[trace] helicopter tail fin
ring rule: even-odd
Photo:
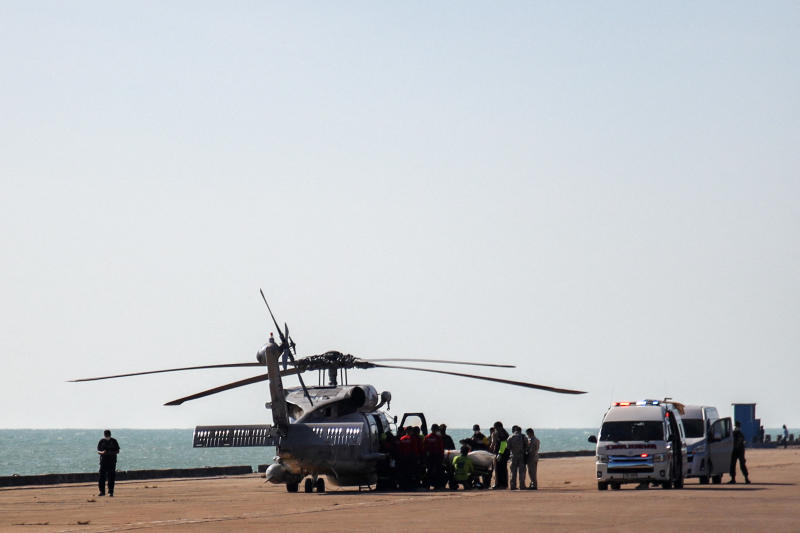
[[[276,344],[266,346],[264,352],[269,380],[269,384],[271,400],[271,408],[274,426],[278,429],[281,434],[285,435],[289,425],[288,409],[283,386],[279,363],[281,352],[280,348]]]

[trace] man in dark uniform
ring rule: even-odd
[[[105,496],[105,490],[106,478],[108,481],[108,492],[110,497],[114,497],[115,471],[117,458],[120,448],[116,439],[112,438],[110,430],[104,430],[104,438],[100,440],[97,446],[97,452],[100,457],[99,482],[99,492],[98,496]]]
[[[745,454],[745,439],[743,434],[741,431],[741,422],[736,421],[733,433],[733,450],[731,458],[730,471],[731,480],[727,483],[732,484],[736,483],[735,477],[736,473],[736,462],[739,461],[739,465],[742,472],[745,477],[745,483],[750,484],[751,483],[748,476],[748,471],[746,467]]]
[[[451,436],[446,432],[447,428],[447,424],[439,424],[440,433],[442,438],[443,445],[445,450],[456,450],[455,445],[453,440]]]
[[[481,450],[489,450],[489,440],[480,430],[480,426],[476,423],[473,427],[473,434],[470,438],[461,440],[460,443],[468,445],[472,451]]]
[[[495,465],[495,484],[492,489],[508,489],[508,460],[510,453],[507,446],[508,433],[504,428],[502,423],[499,421],[494,424],[494,430],[490,445],[490,451],[495,454],[496,458]]]

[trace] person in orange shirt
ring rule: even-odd
[[[426,487],[432,487],[436,490],[444,487],[443,463],[444,459],[444,446],[440,431],[440,427],[435,423],[431,428],[431,432],[425,437],[423,446],[427,476],[425,483]]]

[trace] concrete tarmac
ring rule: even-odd
[[[693,531],[716,532],[740,531],[800,532],[800,449],[747,450],[747,458],[753,484],[719,485],[700,485],[696,479],[690,479],[683,490],[634,490],[635,485],[625,485],[621,491],[597,491],[593,457],[546,459],[539,462],[539,491],[457,491],[394,493],[361,492],[329,485],[327,494],[288,494],[283,486],[266,484],[259,474],[229,477],[121,482],[117,485],[115,498],[98,497],[96,484],[64,485],[0,489],[0,531],[78,531],[101,532],[146,530],[151,531],[396,531],[582,531],[605,532],[648,531],[660,532]]]

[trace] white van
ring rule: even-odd
[[[706,406],[686,405],[684,409],[684,414],[682,418],[687,443],[688,477],[698,477],[701,484],[708,484],[710,478],[715,485],[721,483],[723,473],[728,473],[733,446],[731,418],[719,418],[716,407]]]
[[[646,488],[651,483],[658,483],[664,488],[682,488],[687,472],[687,448],[678,404],[656,400],[645,400],[637,402],[617,402],[610,407],[604,416],[599,436],[589,436],[589,441],[596,443],[596,471],[598,490],[620,489],[622,484],[637,483]]]

